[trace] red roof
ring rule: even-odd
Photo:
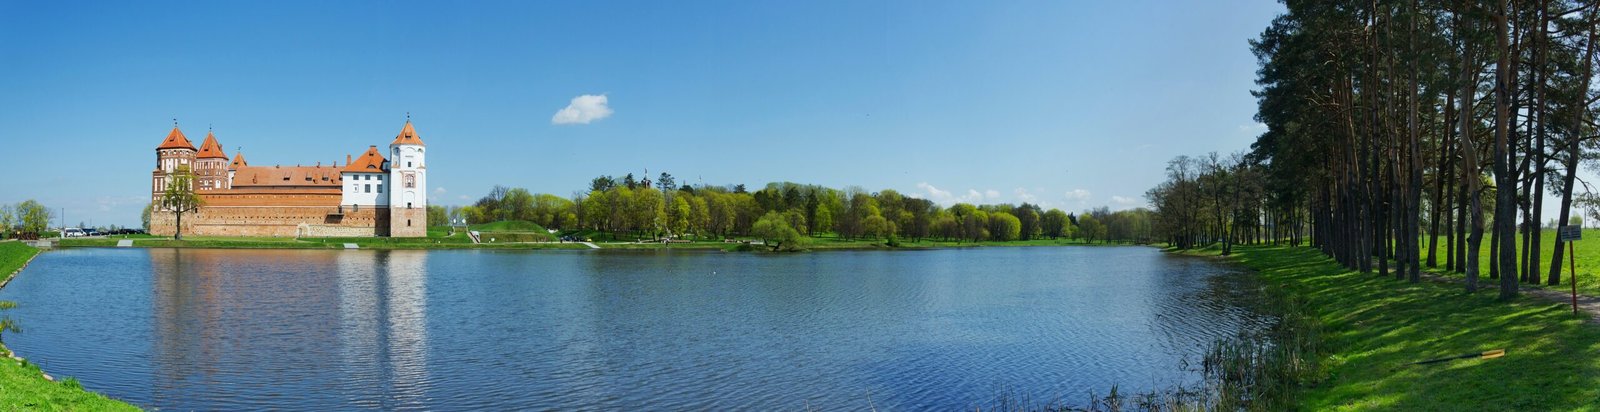
[[[342,186],[342,177],[338,169],[332,166],[248,166],[242,167],[235,171],[231,186],[235,188],[276,187],[296,187],[300,188],[331,187],[337,188]]]
[[[408,118],[402,130],[397,136],[395,140],[390,144],[395,145],[405,144],[412,145],[424,145],[423,141],[418,137],[411,123]]]
[[[184,149],[195,150],[194,146],[184,135],[178,127],[174,126],[172,130],[158,147],[157,150],[166,149]]]
[[[376,146],[370,146],[365,153],[349,162],[342,172],[377,173],[384,173],[383,166],[386,160],[378,150]]]
[[[248,166],[248,164],[244,157],[241,153],[236,153],[230,165],[230,169],[238,169],[242,167]]]
[[[197,158],[203,159],[208,158],[216,158],[227,159],[228,157],[220,146],[213,133],[209,131],[198,153]]]

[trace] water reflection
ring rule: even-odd
[[[88,387],[145,407],[186,410],[289,409],[586,409],[591,410],[864,409],[867,395],[882,409],[970,409],[1008,393],[1044,400],[1102,392],[1115,383],[1128,392],[1195,378],[1178,367],[1212,341],[1254,321],[1233,296],[1241,287],[1222,281],[1229,271],[1204,260],[1170,257],[1148,248],[993,248],[904,252],[834,252],[776,256],[711,252],[339,251],[116,249],[69,250],[46,253],[0,294],[25,305],[12,312],[29,330],[6,339],[12,347],[58,376],[76,376]]]

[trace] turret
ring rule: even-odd
[[[156,149],[157,161],[152,176],[152,200],[157,200],[165,190],[171,174],[177,171],[180,166],[193,166],[196,161],[196,150],[192,144],[184,135],[174,120],[174,127]]]
[[[225,189],[229,188],[231,179],[228,178],[229,159],[212,131],[209,131],[196,155],[194,171],[196,178],[196,190],[206,190]]]
[[[408,117],[402,129],[390,146],[390,155],[388,171],[392,188],[389,194],[390,220],[390,237],[425,237],[427,224],[426,218],[426,147],[414,129]]]

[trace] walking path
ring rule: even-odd
[[[579,243],[589,247],[589,248],[594,249],[601,249],[600,247],[595,244],[591,242],[577,242]]]
[[[1536,298],[1552,302],[1565,304],[1571,306],[1573,299],[1571,290],[1556,290],[1551,288],[1535,287],[1524,284],[1519,287],[1519,292]],[[1578,310],[1587,316],[1587,323],[1600,326],[1600,298],[1593,296],[1578,294],[1577,299]],[[1460,285],[1465,283],[1465,278],[1450,276],[1444,276],[1424,270],[1421,274],[1422,278],[1435,282],[1456,284]],[[1480,291],[1494,289],[1497,285],[1482,282],[1489,279],[1485,277],[1480,279]]]

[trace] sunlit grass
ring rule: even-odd
[[[1328,375],[1324,383],[1306,389],[1303,407],[1307,410],[1594,410],[1600,407],[1600,328],[1570,313],[1570,306],[1524,297],[1508,303],[1498,301],[1493,290],[1468,295],[1459,284],[1425,282],[1418,284],[1346,270],[1311,248],[1265,247],[1239,247],[1236,252],[1237,261],[1260,271],[1262,277],[1277,286],[1308,297],[1325,326],[1333,354],[1323,360]],[[1460,360],[1441,364],[1407,366],[1414,361],[1506,348],[1506,357],[1486,360]]]

